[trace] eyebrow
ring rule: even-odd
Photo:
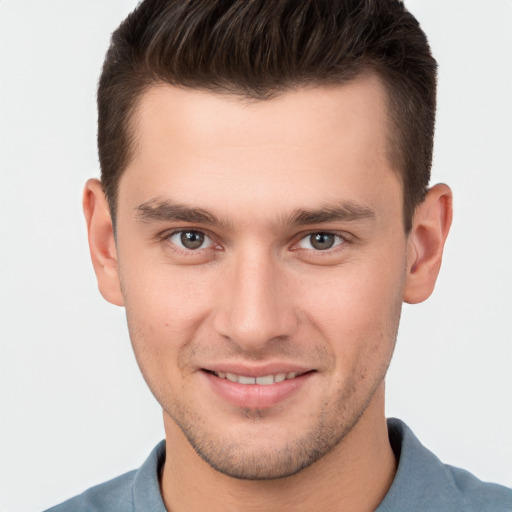
[[[367,220],[371,220],[375,218],[375,211],[367,206],[351,202],[342,202],[334,204],[327,204],[318,209],[297,209],[285,220],[285,224],[296,225],[296,226],[339,221],[348,222]]]
[[[200,208],[191,207],[185,204],[176,203],[166,199],[154,198],[135,207],[136,217],[143,222],[175,222],[175,221],[216,226],[226,230],[232,228],[232,223],[216,216],[210,211]],[[339,221],[349,222],[375,219],[375,211],[367,206],[351,202],[342,202],[333,204],[328,204],[316,209],[297,209],[283,219],[279,224],[297,226],[324,223]]]
[[[219,218],[207,210],[200,208],[191,207],[184,204],[176,203],[169,200],[165,200],[154,198],[141,204],[135,208],[137,218],[144,222],[160,221],[163,222],[171,222],[175,221],[209,225],[216,226],[226,229],[228,229],[232,224]]]

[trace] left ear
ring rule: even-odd
[[[437,184],[428,191],[424,201],[418,205],[415,211],[412,228],[408,236],[407,261],[407,271],[404,289],[403,300],[408,303],[418,303],[427,299],[433,291],[441,265],[444,246],[452,221],[452,192],[446,184]]]

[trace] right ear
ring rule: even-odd
[[[108,204],[99,180],[95,179],[89,179],[85,186],[83,198],[83,209],[87,225],[88,236],[91,258],[96,275],[99,289],[103,297],[109,302],[116,305],[123,306],[124,302],[121,290],[118,266],[117,252],[112,221]]]

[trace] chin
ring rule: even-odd
[[[174,425],[179,427],[196,453],[213,469],[229,477],[244,480],[269,480],[286,478],[295,475],[313,464],[333,450],[351,430],[359,418],[346,418],[340,417],[334,422],[334,413],[330,413],[315,425],[311,425],[300,435],[295,428],[288,428],[280,432],[274,431],[275,423],[270,420],[265,426],[265,411],[245,410],[245,419],[251,423],[235,431],[225,431],[220,435],[213,434],[216,429],[209,428],[201,421],[191,421],[190,417],[184,422],[173,421]]]

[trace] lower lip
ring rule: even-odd
[[[229,381],[228,379],[218,377],[210,372],[203,371],[203,373],[208,379],[214,390],[220,397],[238,407],[260,409],[269,408],[275,406],[300,390],[313,374],[313,372],[308,372],[291,379],[269,385],[247,384],[247,385]]]

